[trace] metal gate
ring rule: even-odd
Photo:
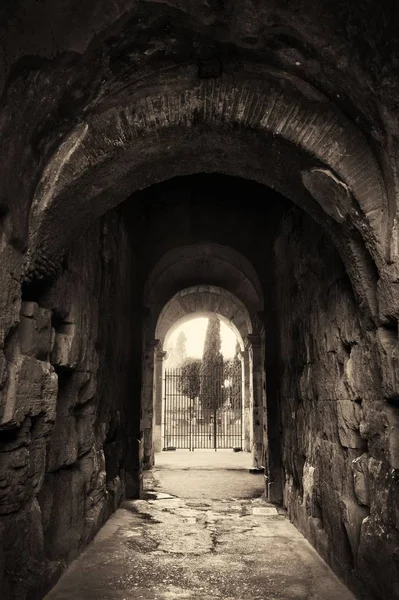
[[[243,413],[241,372],[237,375],[232,374],[226,379],[224,369],[216,369],[205,377],[201,376],[201,386],[190,380],[190,376],[184,368],[166,369],[164,380],[163,443],[164,449],[172,448],[193,450],[198,449],[219,449],[242,448],[242,429]]]

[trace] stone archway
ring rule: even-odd
[[[243,445],[245,450],[252,452],[254,466],[263,466],[263,415],[265,408],[265,400],[254,385],[254,381],[262,377],[262,359],[257,362],[255,372],[251,346],[253,341],[260,336],[253,333],[253,325],[248,311],[243,303],[234,295],[219,287],[202,285],[182,290],[173,296],[163,309],[158,319],[155,335],[158,342],[155,351],[153,418],[153,444],[155,452],[161,450],[162,430],[161,432],[163,393],[163,362],[166,355],[167,340],[176,328],[195,316],[209,316],[216,314],[234,331],[241,348],[243,392],[243,412],[244,432]]]
[[[68,135],[50,160],[37,187],[30,220],[31,231],[26,272],[27,280],[51,273],[57,266],[60,255],[69,242],[89,221],[123,200],[133,191],[174,176],[202,171],[241,175],[272,187],[304,208],[316,219],[325,223],[336,237],[340,238],[339,247],[355,288],[367,300],[369,313],[376,315],[375,289],[358,276],[369,272],[368,253],[380,270],[390,235],[387,225],[389,218],[383,182],[376,159],[360,132],[332,103],[308,85],[276,71],[259,72],[254,65],[246,65],[234,82],[223,76],[217,79],[200,80],[195,66],[176,67],[167,73],[168,92],[159,94],[153,90],[165,83],[162,74],[154,73],[146,79],[146,88],[137,90],[132,85],[118,104],[100,106]],[[67,219],[69,225],[64,235],[54,236],[51,232]],[[348,233],[354,229],[358,232],[358,240]],[[282,154],[287,157],[283,164],[279,158]],[[291,162],[289,178],[286,166]],[[189,152],[190,160],[182,160]],[[95,146],[95,155],[89,150]]]
[[[264,466],[265,460],[264,451],[267,446],[264,439],[266,428],[266,400],[264,388],[264,327],[260,312],[263,307],[263,293],[255,271],[247,259],[233,249],[213,244],[204,243],[175,249],[165,255],[154,268],[145,285],[143,301],[148,312],[143,334],[145,348],[142,375],[142,393],[143,443],[144,467],[153,465],[154,440],[156,449],[160,448],[162,393],[162,366],[165,355],[164,342],[172,328],[192,315],[216,313],[228,322],[235,330],[242,342],[243,374],[246,408],[246,418],[248,434],[248,449],[252,450],[254,467]],[[184,289],[184,283],[194,270],[196,279],[217,282],[219,286],[201,284]],[[170,291],[176,289],[181,289],[170,298]]]
[[[242,449],[247,452],[254,452],[254,429],[252,417],[254,404],[253,397],[253,386],[251,385],[252,361],[250,365],[248,347],[251,337],[250,333],[243,339],[239,330],[227,317],[223,315],[220,309],[213,310],[195,310],[173,322],[166,334],[159,339],[155,353],[153,411],[153,448],[155,452],[161,451],[165,445],[163,441],[164,437],[164,421],[165,365],[165,361],[168,357],[168,340],[175,330],[185,323],[198,317],[213,317],[216,313],[219,319],[233,330],[240,348],[242,391]],[[191,295],[201,297],[201,292],[197,290]],[[259,447],[259,460],[261,460],[262,451]],[[225,291],[216,288],[219,295]],[[202,303],[207,304],[204,298]],[[189,291],[183,289],[183,293]],[[176,300],[175,296],[171,301]]]
[[[399,316],[398,185],[397,53],[394,42],[396,24],[393,3],[339,3],[305,0],[298,3],[264,2],[118,2],[66,0],[62,3],[22,1],[2,7],[0,60],[1,118],[0,252],[1,256],[0,377],[2,436],[7,442],[23,419],[33,442],[44,412],[53,440],[48,461],[42,435],[38,444],[23,440],[21,454],[29,450],[29,467],[13,469],[15,449],[7,453],[2,502],[14,504],[4,537],[24,541],[5,553],[6,590],[23,588],[22,596],[38,595],[40,561],[47,561],[43,578],[47,583],[67,559],[84,546],[124,493],[124,481],[135,494],[140,476],[138,454],[142,305],[141,286],[154,264],[170,246],[154,251],[143,243],[130,252],[129,232],[116,214],[105,216],[100,229],[96,219],[137,191],[179,175],[214,173],[244,177],[279,191],[314,219],[313,228],[293,211],[277,234],[277,251],[257,249],[264,264],[265,320],[254,310],[250,316],[266,322],[266,338],[275,319],[277,330],[266,351],[277,349],[274,366],[283,363],[283,378],[276,367],[274,397],[283,396],[275,444],[281,444],[288,510],[292,518],[338,572],[347,557],[344,574],[361,593],[390,598],[397,593],[397,528],[394,523],[398,464],[398,320]],[[43,535],[46,526],[57,543],[46,558],[43,550],[32,557],[32,540]],[[145,247],[150,258],[139,283],[130,259]],[[89,499],[83,512],[72,519],[75,490]],[[97,437],[91,460],[85,455],[93,418]],[[67,407],[54,425],[56,390]],[[169,290],[161,307],[177,292],[194,284],[188,274],[178,289]],[[62,272],[48,295],[43,290],[62,262]],[[237,290],[232,272],[226,288],[251,308]],[[344,263],[342,270],[331,249],[331,239]],[[110,487],[103,483],[104,448]],[[15,556],[25,568],[16,578]],[[278,257],[274,272],[266,263]],[[46,506],[37,505],[40,488]],[[277,289],[275,303],[266,294]],[[232,246],[228,236],[216,240]],[[215,279],[200,284],[223,285]],[[74,442],[68,452],[63,440]],[[62,261],[65,248],[73,252]]]

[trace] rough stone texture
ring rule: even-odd
[[[11,319],[12,333],[8,337],[2,364],[2,410],[0,422],[0,555],[2,597],[12,600],[41,597],[65,566],[93,536],[104,521],[118,505],[125,492],[126,473],[131,469],[130,479],[136,482],[136,491],[129,489],[132,496],[138,493],[139,477],[136,460],[132,468],[126,460],[130,437],[136,438],[137,421],[123,424],[124,435],[115,434],[115,420],[126,414],[131,336],[126,326],[129,322],[130,301],[129,266],[131,258],[127,236],[117,215],[110,215],[93,225],[69,251],[57,280],[47,288],[26,290],[27,299],[22,302],[18,326],[16,316]],[[106,363],[106,373],[113,372],[114,379],[103,376]]]
[[[394,360],[396,345],[391,342],[393,335],[377,332],[383,354],[377,352],[376,332],[365,330],[362,310],[358,308],[341,262],[331,242],[309,219],[294,210],[284,220],[275,245],[276,256],[281,340],[281,380],[280,407],[282,423],[282,447],[285,482],[284,502],[293,521],[303,531],[333,568],[363,598],[399,598],[399,575],[397,557],[398,525],[396,516],[398,494],[394,444],[397,439],[396,407],[386,403],[392,396],[394,370],[389,362]],[[385,383],[381,394],[381,372]],[[387,540],[387,547],[382,551],[383,539]],[[375,538],[375,550],[370,547]]]
[[[266,385],[269,398],[285,398],[284,424],[294,412],[298,430],[319,432],[323,421],[337,425],[316,437],[321,461],[330,478],[323,484],[301,435],[285,428],[291,450],[283,457],[291,498],[299,497],[305,484],[335,489],[310,499],[306,529],[332,563],[353,565],[358,517],[352,511],[356,496],[363,507],[368,496],[371,516],[363,522],[354,570],[362,568],[367,588],[378,598],[390,591],[378,582],[385,571],[387,581],[395,581],[394,560],[384,567],[381,557],[394,555],[395,537],[387,520],[399,493],[394,493],[399,462],[398,435],[398,321],[399,317],[398,172],[399,139],[398,12],[393,1],[338,2],[306,0],[295,2],[241,0],[209,1],[63,0],[3,2],[0,8],[0,175],[0,437],[13,452],[49,435],[55,416],[60,437],[71,433],[71,451],[55,446],[48,464],[73,470],[71,461],[90,452],[88,440],[103,440],[106,468],[115,498],[122,493],[125,482],[133,491],[137,485],[138,457],[144,453],[135,428],[139,419],[131,402],[123,412],[110,400],[125,393],[119,349],[109,341],[127,332],[126,323],[107,325],[114,304],[120,306],[113,277],[122,278],[122,261],[97,263],[99,248],[89,243],[78,246],[45,301],[37,291],[23,301],[37,304],[21,307],[21,279],[36,285],[59,270],[65,248],[100,215],[138,190],[177,175],[214,171],[244,177],[273,187],[307,211],[333,237],[356,296],[350,303],[350,285],[341,274],[335,282],[337,260],[309,266],[307,259],[293,277],[283,276],[288,294],[307,303],[265,299],[267,372]],[[147,244],[146,235],[155,214],[132,209],[131,243],[144,264],[134,265],[139,290],[160,256],[178,246],[209,241],[233,246],[254,264],[266,292],[277,284],[268,247],[276,223],[263,218],[247,193],[239,199],[250,216],[246,219],[230,199],[228,215],[222,214],[226,232],[221,233],[217,202],[228,195],[223,189],[214,201],[188,202],[190,215],[177,203],[178,210],[160,216]],[[269,462],[274,470],[272,486],[280,494],[278,406],[270,402],[268,409]],[[291,314],[298,316],[285,333],[282,390],[277,376],[278,316]],[[141,342],[137,338],[131,360],[132,395],[139,393]],[[368,481],[353,483],[353,460],[368,455]],[[25,499],[18,527],[37,514],[37,505]],[[179,221],[168,244],[160,233],[173,217]],[[28,456],[15,490],[17,505],[30,460]],[[136,297],[129,310],[142,322],[141,298]],[[358,486],[372,486],[377,479],[384,493],[366,494]],[[123,474],[119,456],[125,443],[125,459],[134,471]],[[259,196],[261,207],[276,198],[270,191]],[[15,468],[11,459],[4,468],[6,482]],[[22,597],[31,580],[27,575],[17,592]],[[333,537],[351,540],[331,550]],[[308,252],[321,260],[323,243]],[[55,405],[55,375],[52,362],[59,378],[59,394]],[[99,409],[98,389],[102,391],[105,408]],[[6,597],[14,594],[7,574]],[[165,195],[164,203],[176,207],[175,199]],[[99,350],[94,339],[107,341]],[[317,312],[317,321],[304,317]],[[36,483],[26,485],[36,494]],[[343,517],[335,528],[337,513]],[[29,375],[24,383],[22,369]]]
[[[368,455],[369,454],[365,453],[352,461],[352,466],[354,485],[354,489],[357,501],[359,505],[368,506],[370,505],[369,492],[370,485],[369,481],[368,464]]]

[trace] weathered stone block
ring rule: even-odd
[[[339,439],[342,446],[349,448],[362,448],[365,446],[365,442],[362,438],[359,431],[359,425],[361,417],[361,407],[356,403],[349,400],[338,400],[337,405],[338,427]]]
[[[375,518],[369,516],[362,522],[360,542],[358,550],[358,570],[362,577],[362,583],[369,597],[395,600],[399,598],[399,534],[397,530],[392,528],[388,531],[377,515]]]
[[[327,484],[338,493],[343,495],[345,482],[343,480],[343,475],[346,471],[346,453],[344,448],[338,443],[331,443],[323,439],[319,439],[317,445],[314,449],[313,461],[322,476],[319,481],[319,487],[324,480],[329,483]]]
[[[45,560],[41,514],[40,507],[36,499],[35,499],[17,513],[3,517],[4,533],[4,547],[6,563],[6,574],[7,584],[13,592],[12,598],[16,599],[30,597],[26,594],[36,584],[44,565]]]
[[[76,427],[76,421],[74,416],[57,416],[54,428],[52,432],[50,440],[48,444],[47,467],[47,472],[53,472],[65,466],[73,464],[76,460],[78,455],[78,447],[79,443],[78,434]]]
[[[39,307],[35,302],[22,302],[20,322],[18,328],[19,341],[22,354],[33,356],[42,360],[46,360],[51,352],[53,336],[53,330],[51,324],[51,310]]]
[[[97,388],[97,373],[95,370],[94,372],[85,374],[81,373],[77,373],[76,376],[81,378],[80,380],[81,384],[78,389],[78,398],[79,404],[83,404],[87,402],[93,398],[96,392]],[[83,375],[87,378],[83,384]]]
[[[399,483],[399,474],[397,470],[391,468],[387,462],[383,461],[378,461],[371,457],[368,464],[370,486],[370,514],[372,518],[380,522],[382,529],[387,532],[393,529],[398,531],[399,505],[399,497],[398,493]]]
[[[366,343],[359,343],[351,348],[350,355],[345,366],[345,384],[347,392],[353,400],[367,400],[374,401],[378,397],[380,388],[378,372],[373,353]]]
[[[353,563],[353,558],[352,551],[348,543],[346,529],[343,517],[343,512],[342,497],[334,488],[325,481],[321,479],[320,488],[320,495],[322,511],[322,515],[324,527],[328,536],[331,550],[330,557],[336,564],[341,575],[344,575],[351,567]]]
[[[75,331],[75,325],[71,324],[67,326],[67,331],[59,332],[55,333],[54,347],[51,356],[51,363],[55,366],[73,369],[76,368],[79,357],[78,351],[79,351],[78,345],[74,339]]]
[[[341,506],[344,525],[351,549],[354,562],[356,562],[357,553],[360,540],[360,534],[363,521],[369,514],[366,508],[359,506],[356,502],[342,497],[341,502]]]
[[[32,441],[29,447],[29,475],[35,494],[37,494],[40,490],[44,479],[46,460],[46,441],[43,437]]]
[[[369,458],[367,453],[363,453],[360,457],[357,458],[352,461],[352,467],[354,486],[356,498],[359,504],[365,506],[369,506],[369,484],[368,461]]]
[[[21,423],[27,415],[34,416],[45,413],[47,420],[54,421],[57,393],[57,376],[51,365],[28,356],[18,356],[9,366],[6,393],[6,400],[3,414],[0,423],[0,427],[13,427]]]
[[[393,469],[399,470],[399,408],[395,406],[387,406],[386,411],[388,426],[386,430],[387,444],[388,453],[389,459],[389,463]]]
[[[104,494],[95,504],[88,509],[86,514],[82,536],[82,543],[86,544],[90,542],[101,526],[109,515],[107,508],[108,504],[107,496]]]
[[[105,461],[104,452],[101,450],[96,450],[93,448],[91,452],[81,457],[77,464],[84,479],[88,491],[98,488],[98,477],[100,473],[105,473]]]
[[[54,312],[57,316],[57,323],[55,323],[55,339],[51,359],[53,365],[65,368],[93,372],[97,369],[98,358],[95,346],[97,340],[99,315],[98,300],[91,292],[87,282],[83,282],[67,271],[62,277],[58,279],[53,289],[49,291],[42,302],[54,308]]]
[[[124,488],[123,483],[120,477],[116,476],[115,478],[107,482],[107,489],[112,497],[112,510],[115,511],[119,507],[120,503],[124,496]]]
[[[382,387],[385,398],[390,399],[399,399],[399,342],[397,332],[394,332],[385,328],[379,328],[377,331],[377,346],[379,351],[381,372],[382,374]]]
[[[22,254],[10,245],[5,244],[0,246],[0,280],[1,284],[0,295],[0,347],[2,347],[7,336],[12,327],[18,322],[21,303],[21,287],[18,279],[21,272],[22,262]]]
[[[28,481],[29,471],[29,451],[27,447],[22,447],[10,452],[0,454],[0,514],[6,514],[17,511],[22,505],[30,494],[32,490],[27,490],[25,487]]]
[[[46,555],[52,560],[60,559],[69,560],[75,556],[79,547],[84,528],[85,505],[86,489],[84,479],[78,467],[71,467],[67,469],[62,469],[54,473],[46,475],[39,498],[40,504],[43,509],[43,520]]]
[[[95,441],[94,433],[95,415],[90,414],[88,415],[80,415],[76,416],[76,427],[78,442],[78,456],[84,454],[90,450],[93,446]]]
[[[369,452],[378,458],[382,458],[385,454],[386,450],[386,441],[385,432],[387,425],[387,419],[386,412],[380,409],[384,408],[385,403],[376,401],[373,403],[362,403],[362,419],[359,428],[362,438],[367,439],[368,448]]]
[[[25,504],[39,491],[43,481],[45,466],[45,439],[40,439],[33,442],[28,446],[22,446],[10,451],[0,453],[0,514],[8,514],[19,510]]]

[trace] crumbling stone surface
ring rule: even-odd
[[[33,356],[41,360],[46,361],[51,353],[55,337],[51,322],[51,310],[40,308],[37,303],[31,302],[23,302],[21,308],[20,322],[18,327],[18,331],[21,353],[28,356]]]
[[[45,291],[21,295],[21,280],[34,286],[55,277],[72,239],[133,192],[178,175],[220,171],[264,183],[297,203],[332,234],[354,290],[323,239],[301,260],[301,242],[292,234],[291,266],[283,277],[278,314],[282,315],[283,369],[279,394],[284,400],[284,454],[287,494],[292,500],[290,511],[300,522],[305,470],[311,514],[302,521],[332,564],[342,554],[350,565],[354,552],[349,542],[342,548],[330,543],[335,531],[349,535],[342,522],[345,503],[327,491],[331,485],[341,497],[371,508],[367,531],[375,532],[380,493],[357,491],[352,472],[353,460],[367,452],[369,465],[381,464],[381,486],[394,487],[389,468],[398,471],[398,369],[397,324],[399,316],[398,185],[398,18],[391,2],[339,2],[304,0],[284,4],[278,0],[206,1],[66,0],[62,2],[25,0],[3,2],[0,11],[0,140],[0,440],[16,454],[39,438],[46,439],[46,461],[54,471],[71,468],[94,448],[103,453],[116,498],[125,485],[135,494],[139,477],[139,458],[147,454],[139,437],[135,404],[119,407],[116,398],[139,397],[139,366],[126,375],[130,322],[114,315],[141,315],[141,299],[126,307],[131,285],[125,239],[114,222],[103,232],[99,224],[70,250],[55,284]],[[272,289],[271,255],[258,245],[273,231],[256,210],[235,228],[237,245],[248,251],[268,290]],[[232,205],[212,227],[204,198],[193,209],[192,223],[183,216],[173,244],[216,239],[223,221],[226,243],[232,240]],[[144,266],[137,266],[138,280],[152,263],[170,248],[154,239],[144,245],[151,214],[144,213],[131,238]],[[338,462],[327,485],[320,481],[318,451]],[[33,581],[28,575],[19,585],[7,574],[6,596],[23,596]],[[61,437],[70,433],[70,448],[57,448],[51,431],[54,420]],[[325,503],[328,516],[341,522],[337,529],[324,527],[320,506]],[[58,562],[43,568],[45,582],[57,572]],[[137,341],[131,362],[141,363],[141,341]],[[4,462],[5,482],[16,469],[8,460]],[[339,467],[344,476],[354,489],[341,489]],[[391,594],[385,584],[377,585],[375,595]],[[303,238],[320,239],[313,229],[305,229]],[[294,432],[293,423],[313,435]],[[20,482],[15,482],[15,493],[19,503]],[[325,491],[312,497],[310,487]],[[382,569],[368,569],[379,579]],[[279,445],[279,432],[274,431],[274,445]],[[251,242],[242,234],[247,224]],[[388,532],[385,516],[380,530]],[[36,483],[26,487],[36,494]]]
[[[398,500],[397,475],[398,421],[397,406],[391,401],[395,397],[397,336],[388,330],[366,331],[362,312],[358,308],[341,262],[331,242],[305,218],[294,210],[283,221],[275,246],[278,284],[282,381],[280,400],[280,411],[282,422],[282,455],[286,481],[284,502],[292,519],[309,538],[318,550],[351,587],[365,598],[397,598],[399,575],[395,546],[398,538],[398,520],[393,516]],[[382,549],[384,539],[388,539],[391,552]],[[371,550],[374,537],[379,550]]]
[[[370,505],[369,492],[370,485],[369,481],[368,464],[368,455],[369,454],[365,453],[352,461],[353,478],[354,484],[354,489],[357,501],[359,505],[368,506]]]
[[[123,412],[125,408],[121,401],[125,397],[124,388],[128,385],[122,373],[128,373],[130,338],[125,329],[129,319],[129,241],[117,216],[110,215],[92,226],[70,249],[59,277],[36,297],[22,302],[18,326],[15,316],[5,350],[0,356],[0,384],[3,388],[0,418],[0,542],[1,590],[7,600],[21,600],[27,598],[41,598],[63,569],[93,537],[101,524],[118,505],[125,492],[125,477],[124,448],[121,439],[115,440],[113,468],[108,475],[104,449],[113,420],[115,411]],[[118,381],[101,387],[105,361],[109,370],[118,374]],[[113,349],[107,348],[112,337]]]
[[[0,423],[0,427],[5,428],[18,426],[24,419],[26,415],[36,416],[45,412],[49,420],[54,420],[55,416],[57,389],[57,376],[52,366],[47,362],[38,360],[30,356],[20,355],[9,363],[7,382],[7,387],[5,391],[5,408]]]

